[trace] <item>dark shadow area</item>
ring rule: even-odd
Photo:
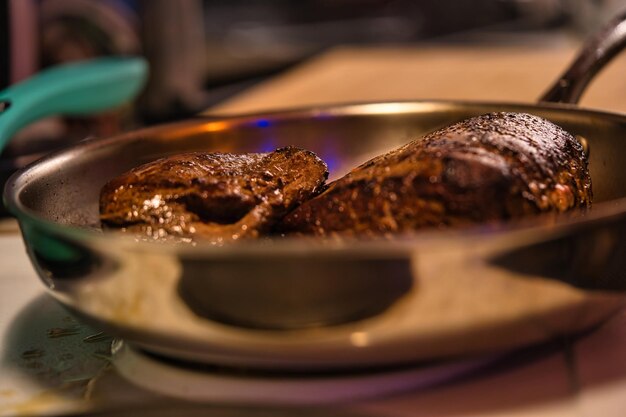
[[[410,291],[420,291],[414,285],[410,263],[405,260],[351,259],[343,258],[334,259],[320,258],[316,262],[296,256],[288,260],[281,258],[280,264],[269,262],[263,258],[210,260],[194,259],[183,260],[183,271],[178,290],[180,296],[193,311],[200,316],[236,326],[263,329],[293,329],[340,324],[375,316],[388,308]],[[308,269],[303,277],[303,264]]]
[[[491,263],[510,271],[557,280],[581,289],[590,290],[621,291],[626,290],[626,227],[626,221],[617,221],[610,226],[585,226],[564,236],[534,244],[503,253],[491,259]]]

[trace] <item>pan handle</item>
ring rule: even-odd
[[[93,113],[118,106],[130,100],[141,90],[147,80],[148,66],[144,58],[132,57],[104,57],[55,67],[41,72],[33,77],[0,92],[0,152],[15,133],[30,123],[47,116],[62,114],[81,115]]]
[[[541,102],[552,102],[577,104],[587,86],[597,73],[614,57],[626,47],[626,11],[612,20],[599,32],[586,42],[576,58],[569,67],[547,92],[538,100]]]

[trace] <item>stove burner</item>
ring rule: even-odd
[[[317,405],[343,403],[368,398],[421,389],[442,383],[464,375],[493,361],[494,357],[432,364],[423,364],[367,373],[360,371],[356,373],[308,374],[246,372],[240,369],[231,369],[220,367],[200,367],[196,369],[189,366],[179,366],[174,362],[164,360],[135,348],[121,341],[116,341],[113,346],[113,364],[119,374],[140,387],[172,397],[193,401],[264,405]]]

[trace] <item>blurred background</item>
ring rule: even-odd
[[[336,45],[357,44],[400,44],[422,42],[518,42],[525,36],[552,31],[569,31],[571,35],[583,37],[626,5],[624,0],[265,0],[0,0],[0,47],[1,51],[0,88],[19,80],[42,68],[62,62],[109,54],[144,54],[151,62],[153,71],[150,86],[138,110],[138,116],[151,122],[187,116],[220,101],[265,78]]]
[[[336,46],[354,45],[489,44],[505,45],[556,42],[564,37],[584,38],[626,6],[626,0],[254,0],[0,0],[0,89],[19,81],[46,67],[70,61],[111,54],[142,54],[151,62],[151,77],[144,95],[134,105],[95,117],[44,120],[21,132],[0,157],[0,171],[4,175],[53,148],[92,135],[105,136],[136,126],[183,118],[220,103],[250,87]]]

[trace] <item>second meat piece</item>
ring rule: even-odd
[[[463,121],[429,134],[402,147],[368,161],[329,186],[325,192],[300,206],[286,217],[278,229],[281,233],[326,236],[336,235],[378,236],[424,228],[457,227],[513,219],[544,212],[558,213],[577,208],[588,208],[592,202],[591,182],[582,146],[573,136],[551,122],[529,114],[507,113],[491,113]]]

